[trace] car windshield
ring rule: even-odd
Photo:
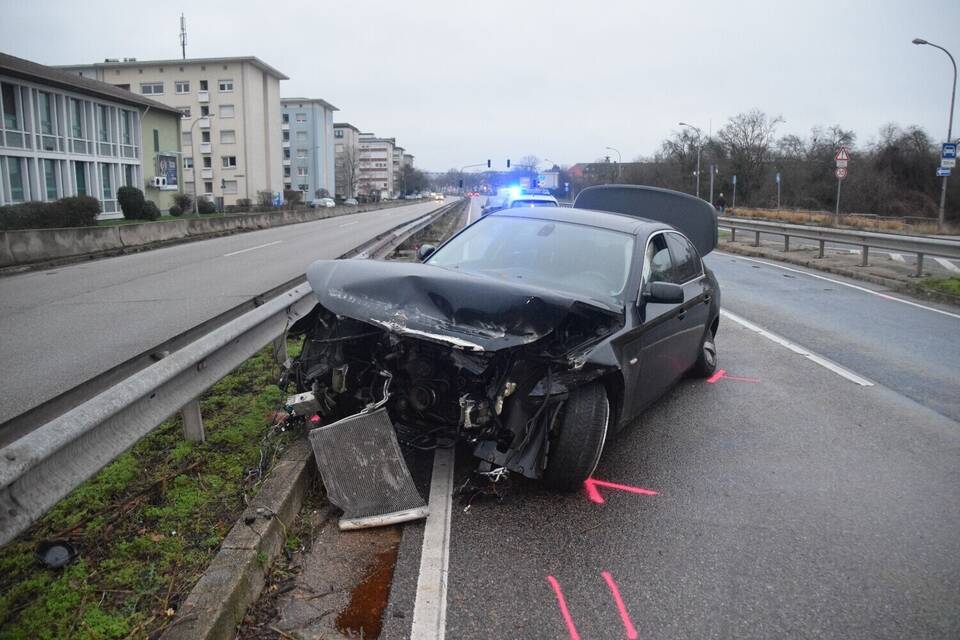
[[[548,200],[539,200],[531,199],[529,200],[515,200],[510,204],[511,208],[526,207],[556,207],[558,203]]]
[[[621,308],[632,259],[634,240],[630,234],[588,226],[555,221],[493,216],[482,219],[459,234],[429,258],[428,263],[440,267],[563,291],[616,308]]]

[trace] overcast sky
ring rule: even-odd
[[[960,55],[960,0],[778,1],[612,1],[542,2],[529,0],[466,2],[455,0],[266,2],[262,0],[194,3],[88,0],[72,3],[47,0],[3,0],[0,41],[3,52],[46,64],[88,63],[111,57],[135,57],[141,60],[179,58],[178,19],[182,9],[188,18],[188,57],[255,55],[292,78],[281,83],[281,95],[324,98],[341,109],[336,119],[396,140],[416,156],[418,167],[434,171],[493,159],[495,167],[529,154],[567,164],[603,157],[607,146],[619,148],[625,160],[652,155],[681,119],[716,131],[732,115],[755,107],[786,119],[778,131],[805,136],[815,124],[837,124],[856,130],[861,144],[869,142],[883,123],[919,124],[937,139],[945,138],[952,68],[946,55],[934,48],[911,45],[913,37],[923,37]]]

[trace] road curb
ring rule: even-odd
[[[879,276],[848,268],[823,265],[816,259],[807,259],[784,255],[779,252],[744,246],[726,241],[718,245],[718,249],[730,253],[752,257],[763,258],[809,268],[815,270],[842,276],[887,287],[898,292],[914,295],[930,301],[953,305],[960,306],[960,298],[944,293],[933,291],[914,284],[896,279]]]
[[[307,440],[299,440],[283,453],[261,488],[224,540],[219,551],[178,611],[175,619],[161,636],[161,640],[228,640],[235,637],[237,625],[241,622],[249,605],[257,599],[264,585],[266,572],[284,547],[287,532],[301,508],[306,491],[315,476],[312,453]]]

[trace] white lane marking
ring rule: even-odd
[[[956,273],[960,273],[960,267],[958,267],[949,260],[944,258],[934,257],[933,259],[939,264],[949,271]]]
[[[824,357],[817,354],[783,337],[766,330],[737,315],[721,308],[721,315],[734,322],[798,354],[856,384],[863,386],[873,386],[873,382]]]
[[[425,526],[410,640],[443,640],[445,635],[451,510],[453,488],[454,448],[436,448],[431,481],[429,504],[429,514]]]
[[[222,257],[227,257],[247,252],[282,243],[282,240],[272,242],[240,250],[224,254]]]
[[[895,253],[891,253],[889,254],[891,258],[891,259],[897,262],[903,263],[907,262],[902,254]]]
[[[850,288],[879,297],[886,300],[893,301],[919,308],[954,318],[960,319],[960,314],[953,313],[943,310],[896,297],[882,292],[875,291],[865,287],[860,286],[797,269],[774,263],[733,254],[716,251],[715,253],[729,257],[757,263],[800,274]]]
[[[341,228],[357,224],[360,222],[358,221],[353,221],[351,222],[343,223],[338,226]]]

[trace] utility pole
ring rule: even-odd
[[[780,210],[781,208],[781,176],[780,172],[776,172],[776,179],[775,177],[777,188],[777,209]]]
[[[928,45],[934,47],[943,51],[949,58],[953,67],[953,79],[950,100],[948,127],[947,143],[953,143],[952,128],[957,79],[957,66],[955,60],[948,50],[943,47],[919,38],[915,38],[912,42],[916,45]],[[945,174],[942,179],[942,185],[939,209],[938,226],[938,230],[942,231],[945,223],[945,203],[948,177]]]
[[[710,204],[713,205],[714,201],[714,178],[718,171],[716,164],[711,163],[710,168]]]
[[[696,197],[700,198],[700,173],[702,146],[702,132],[698,127],[684,122],[678,122],[679,126],[687,127],[693,129],[697,134],[697,162],[696,175],[697,179],[696,182]]]
[[[731,208],[734,209],[736,208],[736,196],[737,176],[733,174],[732,179],[733,192],[732,195],[732,203]]]
[[[187,42],[186,23],[184,14],[181,14],[180,21],[180,41],[182,52],[182,57],[185,61],[186,58],[185,49]]]
[[[618,154],[617,173],[617,178],[619,182],[621,179],[621,173],[622,157],[620,151],[612,147],[609,146],[604,148],[606,149],[614,151]]]

